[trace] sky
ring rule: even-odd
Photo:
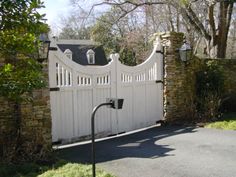
[[[49,24],[51,28],[53,33],[59,33],[57,32],[61,29],[58,29],[58,25],[60,24],[60,17],[63,16],[67,16],[72,8],[72,7],[70,4],[70,0],[44,0],[44,4],[45,8],[40,9],[39,12],[42,14],[46,14],[45,20],[46,19],[48,20],[45,22]]]
[[[41,9],[40,10],[41,13],[45,13],[46,15],[46,19],[49,21],[46,21],[50,24],[56,22],[54,21],[58,21],[58,18],[60,14],[66,14],[64,15],[68,14],[68,13],[71,8],[69,1],[70,0],[44,0],[44,2],[45,8]]]
[[[44,0],[44,2],[45,8],[40,9],[39,12],[42,14],[46,14],[45,20],[46,19],[47,19],[46,23],[49,24],[53,35],[57,35],[60,33],[61,25],[61,17],[65,17],[68,16],[73,9],[74,7],[71,5],[70,0]],[[96,4],[102,0],[80,0],[80,7],[81,7],[86,10],[89,10],[95,2]],[[97,13],[101,11],[101,12],[105,10],[107,8],[103,6],[101,7],[96,7],[96,11]]]

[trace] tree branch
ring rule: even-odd
[[[231,21],[232,16],[233,8],[234,3],[232,2],[231,2],[228,7],[227,13],[228,11],[226,19],[226,25],[227,35],[228,33]]]
[[[185,8],[187,13],[188,13],[189,18],[191,18],[191,19],[194,23],[194,25],[192,25],[196,28],[197,27],[200,31],[203,36],[207,39],[210,40],[211,38],[210,34],[207,32],[203,25],[200,21],[196,14],[195,13],[190,6],[186,6],[186,8]]]
[[[115,6],[119,6],[121,10],[125,11],[124,12],[120,17],[120,18],[116,19],[119,21],[119,20],[124,17],[129,13],[133,11],[139,7],[145,5],[151,5],[162,4],[166,4],[166,1],[165,0],[156,2],[149,2],[145,1],[145,2],[138,3],[128,0],[127,0],[123,2],[118,2],[106,1],[99,3],[93,5],[88,14],[88,16],[92,13],[93,9],[97,6],[104,5]],[[128,10],[124,10],[126,9],[122,8],[123,5],[127,5],[128,4],[133,6],[135,6]]]
[[[213,44],[214,46],[216,42],[216,30],[214,16],[214,5],[210,5],[208,9],[208,14],[210,29],[212,34]]]

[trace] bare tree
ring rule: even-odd
[[[64,39],[90,39],[90,31],[91,25],[93,25],[94,24],[96,19],[95,19],[93,15],[88,16],[88,11],[87,11],[82,7],[78,4],[74,7],[68,16],[60,16],[60,29],[59,38]]]
[[[204,38],[207,44],[206,49],[207,54],[213,57],[221,58],[225,58],[226,54],[227,42],[230,24],[231,24],[231,19],[233,12],[233,8],[235,4],[235,0],[226,0],[222,1],[218,0],[187,0],[183,1],[175,0],[132,0],[105,0],[93,5],[95,6],[90,10],[99,5],[108,5],[118,7],[122,12],[116,20],[119,20],[125,17],[130,13],[138,9],[142,6],[167,5],[168,19],[168,24],[170,25],[164,24],[171,30],[181,31],[180,23],[180,19],[179,17],[174,20],[172,13],[174,11],[170,8],[174,8],[178,15],[180,13],[183,20],[186,23],[191,27],[190,29],[196,31],[199,35],[199,36]],[[199,16],[199,9],[203,9],[204,13],[200,14],[203,16]],[[174,27],[174,23],[176,23],[176,27]],[[205,17],[205,19],[202,18]],[[208,23],[208,25],[205,24]]]

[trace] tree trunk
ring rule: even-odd
[[[168,24],[169,28],[169,29],[167,30],[172,31],[174,32],[175,30],[173,22],[172,18],[173,20],[172,13],[172,12],[170,4],[167,4],[168,12],[169,26]]]
[[[231,20],[231,18],[233,7],[233,2],[220,2],[220,6],[219,21],[218,27],[219,31],[219,33],[217,37],[217,58],[225,58],[226,56],[227,41],[229,28]]]
[[[176,24],[176,32],[180,32],[180,15],[178,7],[176,10],[177,10]]]
[[[207,42],[207,46],[205,51],[209,56],[214,57],[221,58],[225,58],[226,56],[227,41],[230,23],[231,21],[232,14],[234,2],[233,0],[231,1],[223,1],[219,2],[220,4],[218,20],[218,28],[215,27],[214,11],[214,7],[215,5],[210,6],[208,10],[208,15],[210,28],[209,32],[206,27],[204,27],[194,11],[192,9],[189,3],[186,3],[185,7],[181,6],[179,6],[179,4],[174,1],[172,3],[173,6],[180,9],[180,12],[185,21],[187,21],[195,30],[198,33],[203,37],[204,37]]]

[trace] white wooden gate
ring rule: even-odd
[[[159,41],[155,41],[154,50],[148,59],[143,63],[135,67],[126,66],[120,63],[118,54],[111,55],[112,62],[105,66],[83,66],[76,63],[66,57],[60,50],[50,52],[49,57],[49,83],[51,90],[50,95],[50,99],[52,119],[52,136],[53,142],[59,141],[70,142],[80,139],[91,134],[90,129],[90,118],[93,108],[97,105],[106,101],[106,98],[124,98],[124,104],[122,110],[109,109],[105,107],[99,109],[96,114],[95,123],[95,133],[101,136],[134,130],[152,125],[163,118],[163,86],[155,81],[159,80],[163,80],[163,57],[162,53],[156,51],[161,51],[162,48]]]

